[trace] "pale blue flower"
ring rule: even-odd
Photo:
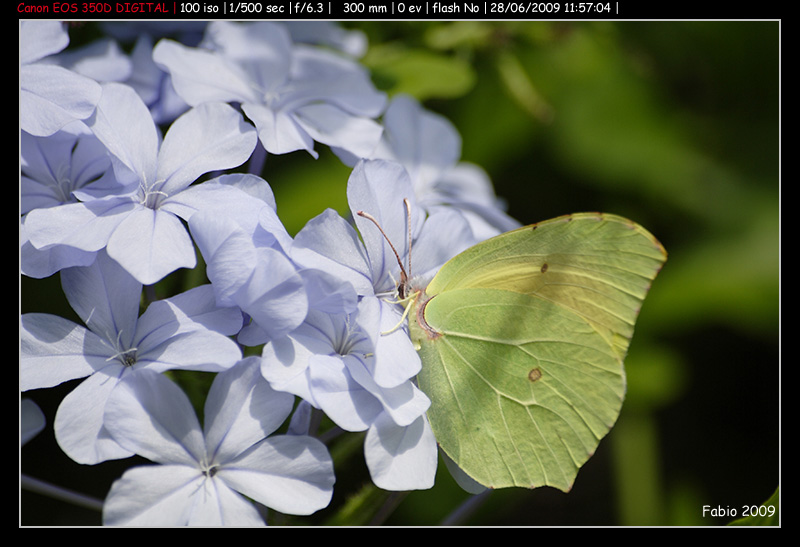
[[[20,136],[21,198],[21,213],[25,214],[36,208],[44,208],[78,202],[75,194],[79,191],[88,192],[97,197],[120,191],[120,185],[117,181],[105,147],[97,138],[86,129],[71,125],[74,131],[60,131],[48,137],[35,137],[23,131]]]
[[[375,159],[384,159],[398,162],[405,167],[411,179],[418,206],[430,214],[444,208],[452,209],[463,216],[468,223],[473,244],[488,238],[519,227],[520,223],[505,213],[505,204],[495,195],[492,183],[485,171],[474,164],[461,161],[461,138],[457,130],[448,119],[423,107],[417,100],[408,95],[398,94],[390,102],[383,116],[384,132],[378,145],[369,157]],[[343,161],[352,165],[358,158],[348,157],[340,152]]]
[[[291,255],[294,261],[305,267],[323,270],[352,286],[360,298],[377,298],[381,307],[381,330],[385,332],[381,346],[387,348],[387,358],[375,361],[374,380],[383,387],[394,387],[413,377],[419,372],[421,364],[404,325],[396,329],[403,321],[404,308],[398,302],[398,285],[402,275],[397,256],[410,277],[409,284],[425,284],[445,261],[469,245],[467,223],[458,215],[445,210],[426,219],[417,205],[409,177],[401,165],[383,160],[359,161],[348,180],[348,200],[358,230],[332,210],[327,210],[308,222],[295,238]],[[368,212],[380,225],[384,234],[370,220],[358,215],[359,211]],[[413,242],[413,257],[409,263],[409,242]],[[409,199],[409,210],[404,204],[404,199]]]
[[[273,338],[282,336],[301,324],[308,310],[308,300],[303,280],[296,267],[286,256],[282,246],[288,244],[284,238],[289,238],[273,209],[257,199],[252,199],[249,204],[258,210],[251,211],[240,210],[238,216],[225,216],[207,212],[196,213],[189,221],[191,233],[206,263],[206,275],[211,280],[219,305],[236,306],[246,313],[253,321],[238,338],[245,345],[257,345]],[[243,218],[256,221],[243,223]]]
[[[320,48],[293,44],[285,27],[273,22],[240,23],[217,21],[208,24],[203,42],[198,48],[191,48],[171,40],[163,39],[154,48],[153,59],[171,74],[176,92],[192,106],[211,101],[237,102],[256,126],[262,144],[269,153],[282,154],[298,150],[306,150],[315,157],[314,141],[345,150],[358,157],[367,156],[378,142],[382,130],[380,125],[371,119],[379,115],[385,105],[385,95],[374,88],[367,73],[362,67],[350,60]]]
[[[355,310],[356,293],[349,285],[336,281],[325,271],[298,267],[289,257],[292,239],[277,215],[274,197],[268,183],[258,176],[247,174],[230,174],[215,179],[218,183],[237,187],[252,198],[241,205],[233,214],[221,215],[212,210],[200,212],[192,216],[189,222],[190,231],[206,263],[206,273],[214,288],[220,306],[237,306],[252,319],[239,334],[238,341],[247,346],[257,346],[285,335],[303,323],[309,306],[319,310],[346,313]]]
[[[337,23],[332,21],[308,20],[304,21],[280,21],[287,28],[293,41],[300,43],[305,43],[332,47],[354,58],[360,58],[366,53],[368,45],[367,35],[362,31],[357,29],[345,29]]]
[[[95,260],[96,252],[83,250],[65,245],[54,245],[42,250],[36,249],[29,240],[23,218],[20,223],[19,229],[20,241],[20,270],[23,275],[38,279],[46,278],[65,268],[77,266],[88,266]]]
[[[256,526],[265,524],[248,498],[283,513],[307,515],[327,506],[331,499],[334,480],[332,461],[324,445],[314,438],[295,435],[270,435],[280,426],[292,410],[294,396],[274,391],[260,375],[257,358],[247,358],[216,377],[206,399],[202,429],[187,397],[180,388],[162,375],[144,369],[129,375],[111,392],[105,413],[108,429],[117,441],[131,451],[159,464],[131,468],[113,484],[104,504],[103,520],[106,525],[161,526],[193,525],[198,526]]]
[[[36,137],[22,131],[20,142],[21,184],[21,211],[23,215],[36,208],[48,208],[70,203],[78,203],[78,195],[98,197],[120,191],[120,185],[117,181],[105,148],[85,127],[76,127],[77,122],[69,125],[71,131],[62,130],[48,137]],[[23,217],[20,227],[21,270],[24,275],[36,278],[45,278],[66,267],[90,265],[96,253],[62,245],[54,245],[41,251],[32,246],[28,239]]]
[[[438,463],[437,443],[427,418],[424,414],[408,425],[401,426],[394,422],[388,414],[384,412],[375,420],[367,432],[364,443],[365,459],[373,482],[382,489],[394,491],[402,491],[432,488],[435,482],[435,475]]]
[[[382,488],[394,490],[429,488],[433,483],[437,460],[435,440],[425,416],[429,400],[415,386],[413,380],[422,365],[406,330],[402,305],[398,303],[398,284],[402,278],[398,256],[407,275],[409,264],[409,246],[413,244],[410,284],[421,283],[413,272],[418,270],[422,279],[427,279],[449,258],[467,245],[465,219],[452,211],[443,211],[426,219],[416,205],[409,177],[401,165],[383,160],[358,162],[348,182],[348,199],[358,230],[330,209],[309,222],[295,238],[291,257],[302,266],[323,270],[354,288],[360,299],[357,315],[309,313],[306,323],[285,338],[265,345],[262,356],[262,373],[275,387],[295,393],[322,410],[344,430],[368,430],[365,442],[365,456],[373,481]],[[381,227],[359,215],[359,211],[368,212]]]
[[[122,82],[131,77],[133,70],[133,64],[131,60],[122,50],[116,41],[110,38],[102,38],[81,47],[72,49],[47,58],[41,62],[57,65],[101,83],[108,82]]]
[[[102,417],[106,399],[116,383],[133,369],[146,368],[160,372],[171,369],[218,371],[228,368],[241,358],[241,350],[228,336],[237,332],[242,324],[241,312],[235,308],[221,309],[216,306],[211,286],[204,285],[165,300],[153,302],[140,317],[139,310],[142,285],[101,251],[92,265],[65,269],[61,271],[62,286],[69,303],[87,327],[57,316],[39,313],[24,314],[21,318],[20,341],[20,387],[22,391],[51,387],[69,380],[85,378],[60,404],[54,423],[56,438],[63,451],[78,463],[91,464],[132,455],[107,436]]]
[[[20,129],[38,137],[51,135],[74,120],[83,120],[92,115],[102,93],[100,83],[59,66],[41,62],[44,58],[62,51],[69,43],[69,37],[62,21],[20,21],[19,34],[19,59],[20,63],[19,76],[20,86],[19,105]]]
[[[380,307],[374,298],[360,301],[357,312],[345,315],[328,314],[312,310],[303,324],[287,336],[264,346],[262,357],[262,372],[275,388],[294,393],[323,411],[338,425],[347,431],[361,431],[367,429],[380,413],[387,412],[398,425],[408,425],[428,409],[430,401],[409,381],[390,388],[381,387],[374,381],[372,373],[382,338],[379,333],[380,323]]]
[[[42,210],[36,209],[28,213],[25,223],[28,238],[35,248],[42,249],[55,245],[65,245],[91,252],[106,248],[109,255],[143,284],[152,284],[178,268],[192,268],[197,264],[193,244],[181,221],[206,205],[236,211],[236,199],[247,196],[235,189],[223,186],[190,185],[201,175],[213,170],[235,167],[247,160],[256,145],[256,133],[232,107],[221,103],[207,103],[189,111],[173,123],[162,142],[148,109],[133,89],[122,84],[104,84],[102,100],[88,125],[111,154],[118,180],[129,184],[127,193]]]
[[[99,24],[105,33],[131,48],[130,61],[133,67],[129,78],[123,82],[135,89],[149,109],[155,122],[160,125],[171,122],[191,107],[179,97],[173,88],[169,74],[156,65],[152,57],[154,40],[167,36],[177,37],[182,43],[196,45],[200,40],[207,23],[203,21],[126,21],[122,22],[108,21]]]
[[[373,377],[376,360],[390,355],[380,347],[385,343],[391,344],[391,340],[380,335],[381,321],[381,307],[377,298],[363,298],[354,313],[333,315],[312,310],[303,324],[284,338],[275,340],[263,347],[261,372],[274,388],[297,395],[313,407],[320,409],[337,425],[347,431],[368,431],[364,447],[366,461],[373,481],[377,486],[389,490],[429,489],[433,484],[436,468],[436,443],[424,414],[431,402],[410,379],[389,388],[378,385]],[[412,354],[392,355],[394,363],[414,358]]]
[[[175,91],[169,74],[156,65],[152,58],[153,46],[153,41],[149,34],[143,33],[138,35],[131,54],[131,60],[134,68],[130,78],[124,82],[135,89],[149,109],[156,124],[168,123],[187,111],[190,107]]]

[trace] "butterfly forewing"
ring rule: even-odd
[[[593,323],[603,336],[613,342],[617,351],[624,357],[641,304],[655,276],[666,258],[666,254],[660,243],[642,227],[622,217],[607,214],[581,213],[561,217],[511,231],[476,245],[455,257],[444,266],[427,288],[427,296],[458,288],[493,288],[533,295],[569,309]]]

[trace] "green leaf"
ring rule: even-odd
[[[641,226],[621,217],[605,214],[574,214],[514,230],[478,244],[447,262],[427,287],[415,297],[410,318],[411,335],[419,349],[423,364],[418,385],[433,401],[427,415],[442,450],[475,481],[490,488],[551,486],[568,492],[577,473],[618,418],[626,388],[623,362],[643,299],[667,256],[661,244]]]
[[[384,521],[405,497],[408,492],[393,492],[380,489],[371,482],[366,482],[360,491],[349,497],[343,507],[332,517],[326,521],[325,526],[372,526],[382,524]]]
[[[452,98],[462,96],[471,89],[475,82],[475,74],[473,68],[467,63],[459,58],[435,53],[422,49],[414,49],[396,44],[384,44],[373,47],[362,61],[368,67],[377,86],[393,94],[404,93],[411,95],[422,101],[432,98]]]
[[[518,58],[512,53],[505,51],[500,51],[497,57],[497,65],[500,77],[510,95],[523,110],[535,120],[545,123],[551,122],[555,114],[553,107],[546,102],[528,76]]]
[[[737,519],[729,523],[729,526],[779,526],[779,488],[777,488],[768,500],[761,504],[748,507],[748,516]]]

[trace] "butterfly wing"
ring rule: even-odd
[[[624,359],[642,301],[666,257],[664,249],[648,231],[629,220],[613,215],[586,213],[566,216],[508,232],[472,247],[445,264],[418,301],[410,322],[412,335],[419,346],[423,365],[419,378],[420,387],[433,401],[428,416],[440,446],[467,474],[488,487],[549,485],[568,491],[580,467],[590,457],[619,414],[625,390]]]

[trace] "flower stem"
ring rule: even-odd
[[[368,526],[378,526],[383,524],[385,520],[389,517],[404,499],[408,495],[408,491],[401,491],[399,492],[391,492],[369,522]]]
[[[442,526],[456,526],[460,525],[486,501],[493,490],[487,490],[479,494],[471,496],[452,512],[439,524]]]
[[[21,487],[26,490],[47,496],[79,506],[100,512],[102,512],[103,505],[103,501],[77,492],[72,491],[26,475],[21,475]]]

